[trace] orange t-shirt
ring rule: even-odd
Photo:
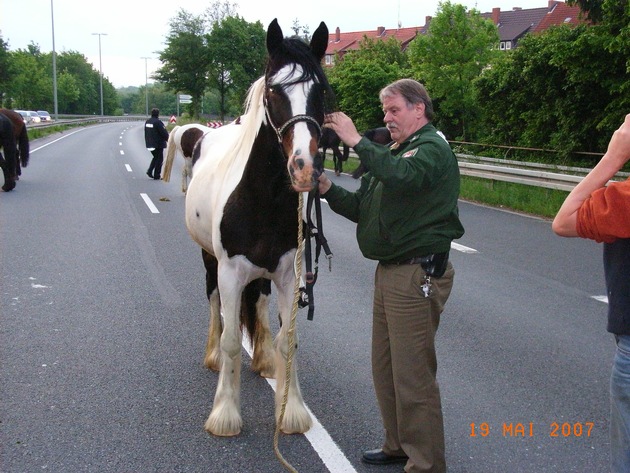
[[[589,198],[585,200],[578,211],[576,229],[579,236],[601,242],[610,243],[620,238],[630,238],[630,179],[625,181],[612,183],[605,187],[594,191]]]

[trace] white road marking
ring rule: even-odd
[[[472,254],[478,253],[478,251],[472,248],[453,242],[451,242],[451,248],[458,251],[465,253]]]
[[[312,418],[313,424],[311,428],[304,434],[330,472],[339,473],[357,473],[352,465],[309,408],[307,405],[306,408]],[[245,332],[243,335],[242,345],[251,358],[253,358],[250,339]],[[265,378],[275,393],[276,390],[276,379]]]
[[[140,194],[145,203],[148,207],[152,213],[159,213],[159,211],[155,205],[153,203],[147,194],[143,193]]]
[[[125,164],[125,166],[128,172],[132,172],[132,169],[130,165],[129,164]]]
[[[598,295],[600,296],[594,295],[596,296],[590,296],[594,299],[601,302],[608,304],[608,297],[605,295]]]
[[[68,137],[74,134],[85,130],[85,128],[81,128],[81,129],[71,132],[70,132],[59,138],[42,145],[34,149],[30,149],[30,153],[36,152],[37,151],[59,141]]]
[[[120,155],[124,155],[125,154],[123,150],[120,150]]]

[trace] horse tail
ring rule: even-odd
[[[178,131],[179,126],[175,126],[170,132],[169,137],[167,144],[167,155],[164,163],[164,167],[162,173],[162,180],[165,182],[169,182],[177,147],[175,141],[175,136],[177,129]]]
[[[19,153],[19,157],[22,167],[27,167],[29,162],[30,152],[30,147],[26,125],[24,125],[19,135],[18,139]]]

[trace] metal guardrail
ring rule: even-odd
[[[468,176],[514,183],[566,191],[571,191],[591,169],[573,167],[548,165],[540,163],[532,163],[474,156],[465,154],[457,154],[460,170],[460,174]],[[620,172],[614,178],[621,180],[628,178],[630,173]]]
[[[143,116],[99,116],[95,117],[91,116],[83,116],[85,117],[67,118],[62,118],[48,122],[32,123],[27,124],[27,129],[43,129],[63,125],[87,125],[97,123],[103,123],[127,121],[143,121],[147,118]]]

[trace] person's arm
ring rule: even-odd
[[[624,122],[614,133],[609,143],[607,151],[600,161],[586,177],[570,192],[553,221],[552,228],[556,234],[566,237],[577,237],[577,214],[584,201],[588,199],[594,191],[605,186],[608,182],[623,166],[630,158],[630,114],[627,114]]]

